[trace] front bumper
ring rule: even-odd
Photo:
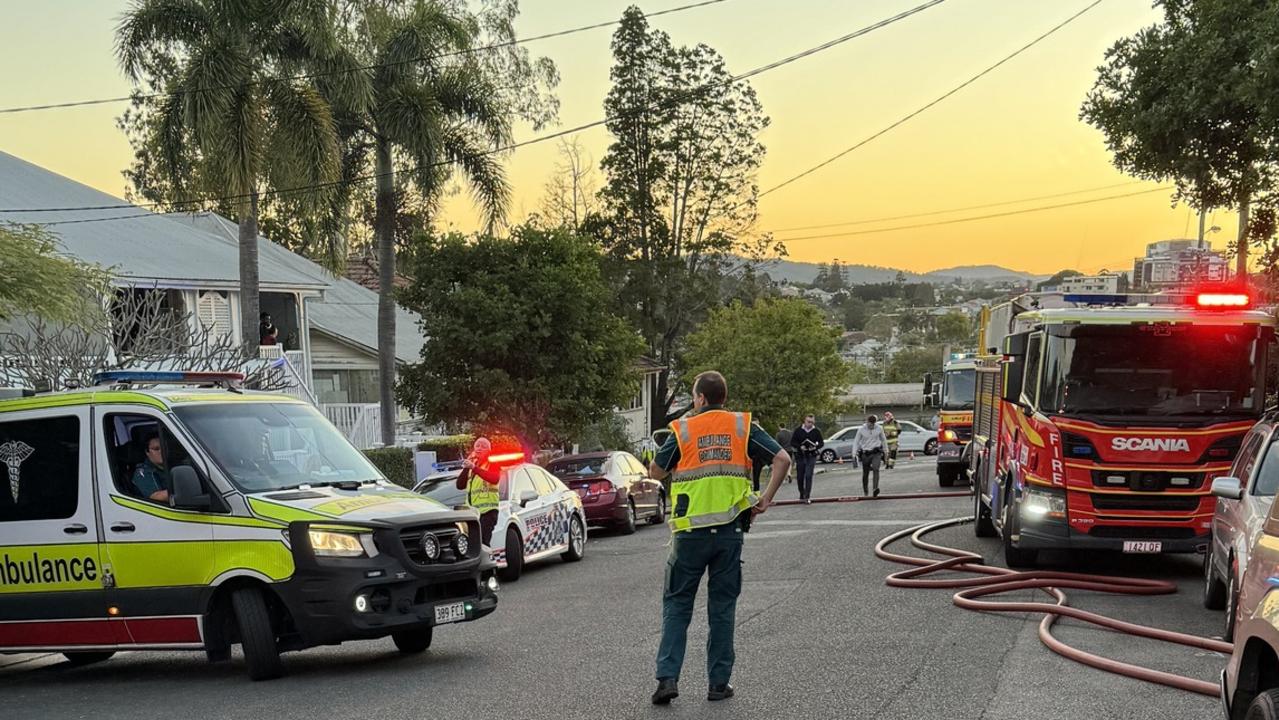
[[[305,541],[306,525],[298,524],[291,528],[296,566],[292,579],[273,586],[293,619],[300,647],[337,644],[345,641],[385,637],[395,632],[436,626],[436,607],[462,602],[465,616],[452,622],[470,622],[495,611],[498,599],[486,582],[497,570],[487,550],[478,543],[478,523],[472,511],[467,519],[474,523],[469,535],[476,540],[467,558],[425,567],[409,559],[399,543],[400,527],[374,531],[380,552],[373,558],[316,558]],[[357,610],[357,597],[366,598],[366,611]]]
[[[937,461],[938,465],[961,465],[965,464],[964,453],[967,443],[947,443],[943,442],[938,444],[937,455]]]
[[[1161,543],[1162,553],[1194,553],[1203,551],[1210,539],[1209,533],[1186,538],[1149,538],[1099,537],[1075,530],[1060,520],[1029,520],[1024,516],[1018,519],[1019,536],[1016,544],[1018,548],[1027,549],[1101,550],[1123,552],[1124,541],[1155,541]]]

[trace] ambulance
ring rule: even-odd
[[[475,621],[497,608],[495,566],[480,542],[478,516],[472,508],[448,506],[392,484],[310,404],[287,396],[241,390],[242,374],[120,371],[100,374],[90,388],[0,400],[0,653],[55,652],[78,664],[98,662],[124,650],[203,650],[211,662],[229,660],[233,645],[241,645],[249,678],[260,681],[282,675],[281,652],[389,636],[402,653],[420,653],[430,646],[435,626]]]

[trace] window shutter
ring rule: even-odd
[[[212,339],[224,337],[231,333],[230,304],[224,293],[217,291],[201,291],[199,295],[197,306],[197,316],[202,328],[208,329]]]

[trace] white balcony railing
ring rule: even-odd
[[[375,403],[370,404],[354,403],[325,403],[320,406],[327,417],[355,447],[362,450],[371,448],[380,443],[381,436],[380,417],[380,406]]]

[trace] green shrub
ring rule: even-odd
[[[431,439],[419,443],[417,449],[421,451],[435,451],[437,463],[464,459],[474,440],[474,435],[462,434]]]
[[[365,450],[363,454],[392,482],[406,488],[410,489],[416,484],[414,461],[414,453],[412,448],[398,447],[390,447]]]

